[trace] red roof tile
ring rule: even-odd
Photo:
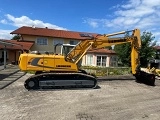
[[[88,34],[92,34],[94,37],[98,34],[94,33],[79,32],[72,31],[60,30],[45,28],[40,28],[34,27],[36,28],[24,26],[20,28],[10,33],[10,34],[14,34],[27,35],[42,36],[52,37],[65,38],[76,39],[81,40],[88,39],[85,37],[81,37],[80,35],[81,33],[84,34],[82,33]]]
[[[23,49],[24,50],[29,50],[32,46],[34,43],[35,42],[22,42],[15,40],[1,40],[4,41],[6,44],[6,48],[12,50],[19,50]],[[3,49],[4,48],[4,44],[1,44],[0,42],[0,49]],[[13,45],[7,45],[7,43],[11,43],[12,44],[13,42]]]
[[[154,47],[156,50],[160,50],[160,46],[156,46]]]
[[[116,54],[116,52],[115,51],[103,48],[101,49],[93,49],[88,51],[87,53],[98,53],[101,54],[99,53],[104,54]]]

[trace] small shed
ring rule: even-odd
[[[19,55],[24,51],[29,51],[32,46],[35,43],[33,42],[22,42],[15,40],[8,40],[0,39],[0,64],[3,65],[4,63],[4,69],[6,68],[6,64],[8,63],[12,63],[17,64],[18,62]]]

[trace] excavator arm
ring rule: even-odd
[[[149,85],[154,85],[155,83],[155,75],[150,72],[147,72],[140,68],[140,62],[139,51],[141,47],[140,30],[138,29],[134,29],[134,30],[118,32],[117,33],[102,35],[100,35],[96,37],[91,37],[89,34],[89,39],[84,40],[80,42],[65,56],[65,60],[72,63],[77,64],[86,53],[89,49],[102,48],[108,46],[109,46],[126,43],[130,43],[131,45],[131,65],[132,73],[136,78],[137,82],[141,82],[145,83]],[[120,35],[122,34],[125,36],[123,37],[112,37],[115,36]],[[128,33],[131,33],[131,35],[128,35]]]
[[[84,40],[82,41],[69,52],[65,58],[66,61],[71,62],[77,64],[79,61],[86,53],[89,49],[102,48],[108,46],[116,45],[118,44],[129,43],[127,42],[131,43],[131,59],[132,73],[134,74],[136,73],[136,69],[139,64],[139,50],[141,46],[140,34],[140,30],[138,29],[133,29],[135,30],[128,31],[124,31],[111,34],[104,35],[100,35],[94,38],[92,36],[90,39]],[[114,36],[129,33],[127,32],[131,32],[133,33],[129,36],[121,37],[116,37],[114,38],[110,36]]]

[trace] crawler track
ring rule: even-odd
[[[96,78],[90,75],[89,75],[82,73],[41,73],[43,74],[34,75],[30,77],[26,80],[24,84],[25,88],[29,90],[42,89],[59,88],[95,88],[97,84],[97,82]]]

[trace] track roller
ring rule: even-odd
[[[39,83],[35,78],[31,78],[31,79],[26,80],[24,84],[25,88],[29,90],[32,89],[32,90],[40,88],[39,87]]]

